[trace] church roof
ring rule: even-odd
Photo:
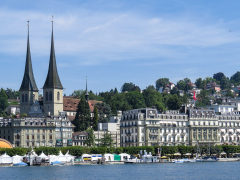
[[[49,88],[63,89],[63,87],[60,80],[57,69],[55,53],[54,43],[53,32],[53,25],[52,27],[52,31],[51,44],[51,48],[50,57],[48,73],[45,83],[43,87],[44,89]]]
[[[25,65],[25,69],[22,83],[20,88],[19,91],[38,91],[38,90],[33,73],[33,69],[32,66],[30,50],[29,35],[29,24],[28,27],[28,31],[27,46],[26,61]]]

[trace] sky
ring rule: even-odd
[[[85,89],[86,75],[88,79],[88,89],[95,93],[109,91],[116,87],[120,92],[122,85],[126,82],[131,82],[144,89],[149,85],[155,85],[156,80],[160,78],[168,78],[174,83],[187,77],[193,82],[198,78],[212,77],[214,73],[222,72],[229,78],[240,69],[240,1],[232,0],[198,0],[113,0],[109,1],[103,0],[43,0],[39,1],[25,0],[18,1],[14,0],[0,0],[1,4],[0,9],[0,87],[19,90],[23,77],[26,58],[27,36],[27,23],[29,19],[30,37],[30,47],[34,76],[41,95],[44,83],[46,79],[50,54],[51,30],[51,23],[53,14],[55,51],[59,76],[64,88],[64,93],[69,96],[74,90]]]

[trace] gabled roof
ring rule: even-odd
[[[29,24],[28,27],[28,31],[27,46],[26,61],[25,65],[25,69],[23,78],[21,86],[19,90],[20,91],[34,91],[38,92],[38,90],[33,73],[33,69],[32,66],[30,50],[29,35]]]
[[[52,31],[51,44],[51,48],[50,57],[48,73],[45,83],[43,87],[43,89],[50,88],[63,89],[63,87],[60,80],[57,69],[55,53],[54,43],[53,32],[53,28],[52,26]]]
[[[78,107],[78,105],[80,101],[80,99],[66,98],[64,96],[63,101],[63,111],[74,112],[76,112]],[[91,114],[94,110],[94,106],[98,103],[102,103],[102,101],[90,100],[88,102],[90,109]]]

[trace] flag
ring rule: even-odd
[[[193,99],[196,100],[196,95],[194,90],[194,92]]]

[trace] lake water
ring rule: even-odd
[[[240,162],[204,162],[200,163],[183,163],[179,164],[171,163],[138,164],[109,165],[85,165],[63,166],[44,166],[38,167],[34,166],[28,167],[0,167],[0,179],[19,179],[23,180],[30,179],[42,180],[55,179],[96,179],[94,180],[102,179],[106,180],[107,179],[127,179],[131,180],[150,179],[225,179],[240,179],[239,171],[240,169]]]

